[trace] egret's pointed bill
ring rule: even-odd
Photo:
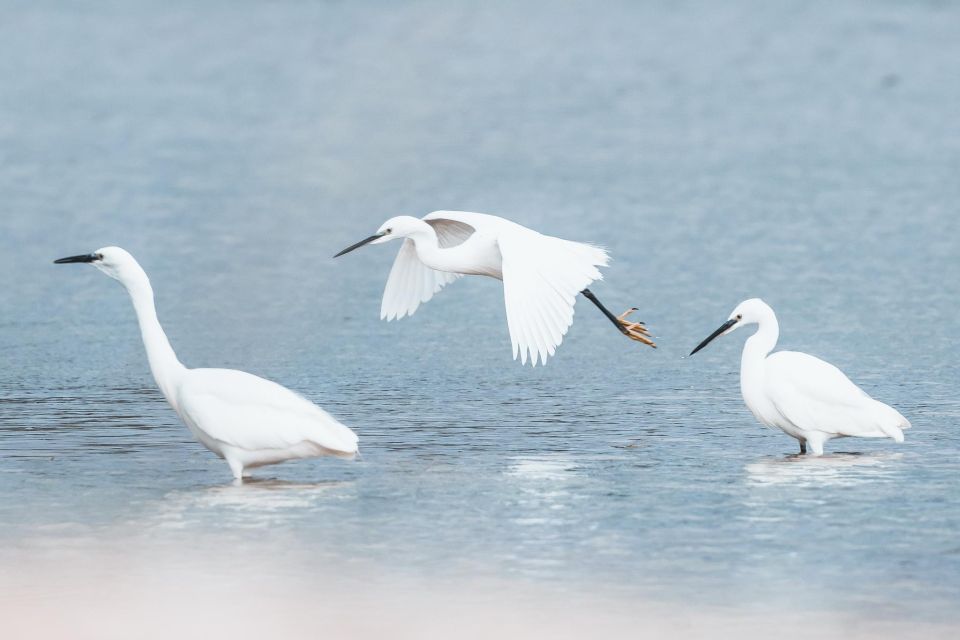
[[[88,263],[93,262],[102,258],[97,254],[91,253],[89,254],[85,254],[66,257],[58,259],[54,261],[55,264],[78,263]]]
[[[336,254],[334,258],[341,256],[365,245],[384,236],[386,232],[382,232],[370,236],[350,246]]]
[[[690,353],[690,357],[701,350],[717,337],[722,334],[736,323],[738,319],[730,319],[722,325],[704,340]]]

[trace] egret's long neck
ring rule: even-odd
[[[145,273],[137,266],[139,273],[134,273],[120,280],[130,294],[137,317],[152,374],[158,386],[168,402],[176,408],[176,386],[181,376],[186,370],[175,354],[157,318],[152,287]]]
[[[775,315],[771,312],[767,315],[763,316],[758,324],[758,329],[745,343],[742,355],[741,366],[741,388],[745,395],[748,390],[762,383],[764,366],[767,355],[775,348],[779,335],[779,328]]]
[[[439,241],[435,229],[430,225],[422,221],[418,221],[417,230],[411,233],[406,236],[414,242],[418,257],[425,264],[433,269],[444,270],[445,262],[445,257],[439,246]]]

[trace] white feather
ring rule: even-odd
[[[910,427],[910,423],[895,409],[870,397],[835,366],[811,355],[799,352],[784,351],[770,354],[765,361],[765,389],[783,419],[799,428],[818,431],[837,436],[874,437],[889,437],[901,443],[904,438],[902,430]]]
[[[383,295],[381,307],[381,319],[389,321],[413,314],[421,304],[427,302],[446,285],[460,278],[460,274],[438,271],[423,264],[418,257],[413,241],[405,238],[391,269]]]
[[[503,259],[502,265],[505,305],[514,356],[525,363],[529,355],[532,364],[545,363],[549,356],[553,356],[573,321],[574,307],[578,293],[603,276],[597,267],[606,265],[609,259],[602,249],[543,235],[525,228],[524,233],[504,234],[497,239]]]
[[[198,435],[249,453],[253,459],[260,450],[276,451],[287,449],[303,443],[311,443],[331,454],[353,455],[357,452],[358,438],[353,432],[306,398],[276,383],[239,370],[202,368],[187,370],[177,389],[177,413]]]

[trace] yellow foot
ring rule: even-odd
[[[650,334],[648,330],[643,322],[635,322],[627,320],[627,317],[638,309],[634,307],[627,310],[620,315],[617,319],[620,325],[624,330],[626,336],[633,340],[641,342],[656,349],[656,344],[649,338]]]

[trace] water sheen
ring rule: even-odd
[[[440,581],[488,576],[667,600],[786,610],[845,610],[902,618],[956,621],[960,584],[960,373],[959,136],[959,7],[945,3],[612,3],[336,3],[10,3],[0,26],[0,555],[5,563],[45,550],[132,539],[172,549],[210,544],[235,554],[286,557],[306,576],[321,567],[362,562],[392,575]],[[594,292],[611,307],[639,306],[661,347],[655,351],[624,339],[584,300],[556,358],[534,370],[512,362],[499,282],[476,277],[457,281],[409,320],[379,322],[380,293],[398,244],[366,248],[334,261],[329,257],[393,217],[444,208],[493,212],[554,235],[605,244],[615,259]],[[126,293],[92,269],[50,261],[112,243],[137,255],[153,281],[161,321],[184,364],[241,368],[281,382],[318,402],[361,435],[362,459],[308,461],[259,470],[256,483],[232,487],[228,467],[193,440],[155,390]],[[782,348],[807,351],[835,363],[871,395],[896,407],[914,423],[905,441],[830,441],[824,459],[795,458],[796,441],[756,424],[739,396],[738,369],[744,330],[722,339],[692,359],[683,358],[739,301],[761,296],[779,313]]]

